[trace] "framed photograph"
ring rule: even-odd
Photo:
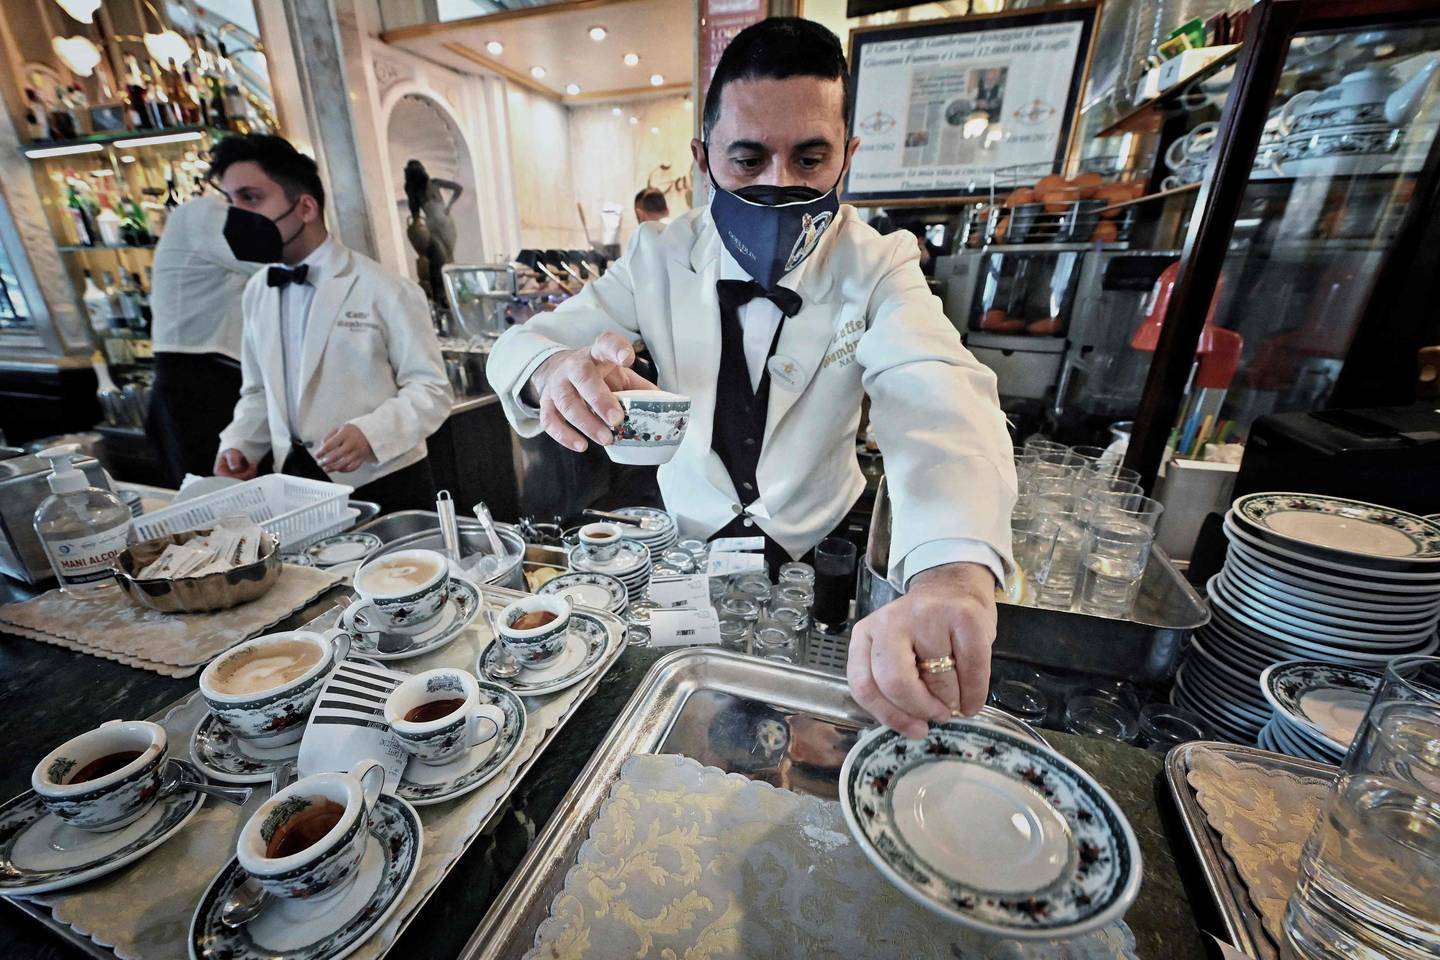
[[[1097,2],[852,30],[849,55],[853,99],[851,134],[862,141],[845,181],[844,200],[857,205],[914,205],[958,202],[987,193],[996,172],[1020,168],[1028,180],[1063,171],[1072,149],[1080,100],[1092,53],[1100,8]]]
[[[98,133],[120,131],[126,129],[126,112],[124,104],[114,103],[94,106],[89,109],[92,131]]]

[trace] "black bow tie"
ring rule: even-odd
[[[800,311],[803,305],[803,300],[796,292],[787,288],[777,286],[772,290],[767,290],[754,280],[717,280],[717,293],[721,304],[727,308],[737,310],[757,297],[767,299],[776,305],[785,317],[792,317]]]
[[[302,264],[292,269],[281,266],[270,266],[267,275],[267,283],[269,287],[283,288],[292,283],[305,283],[309,269],[307,264]]]

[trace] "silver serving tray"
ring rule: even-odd
[[[461,953],[462,960],[519,958],[531,949],[536,929],[545,918],[626,759],[646,753],[679,753],[718,768],[827,799],[837,798],[840,764],[859,731],[874,721],[850,696],[844,680],[819,672],[712,649],[688,649],[666,656],[652,667],[505,887],[501,891]],[[1042,737],[1026,724],[987,705],[980,716],[1001,727],[1048,746]],[[777,731],[787,731],[780,746],[773,741]],[[809,723],[782,722],[793,716]]]
[[[1306,776],[1334,779],[1337,767],[1247,746],[1218,742],[1196,741],[1173,748],[1167,755],[1165,766],[1166,778],[1187,836],[1199,862],[1207,885],[1216,903],[1230,941],[1237,949],[1258,960],[1276,960],[1279,956],[1278,947],[1264,928],[1261,916],[1255,907],[1232,859],[1224,849],[1221,834],[1212,827],[1188,780],[1194,754],[1201,750],[1214,752],[1234,761],[1251,763],[1268,769]]]
[[[622,641],[606,664],[578,684],[579,695],[574,706],[545,736],[512,776],[508,790],[498,798],[490,814],[465,841],[465,849],[489,829],[496,816],[507,809],[509,798],[550,744],[563,730],[580,707],[593,693],[627,647]],[[88,936],[55,919],[48,908],[29,899],[7,898],[14,905],[39,921],[70,944],[98,960],[115,960],[116,954],[97,943]],[[197,689],[148,717],[155,722],[184,720],[183,736],[170,729],[172,743],[187,744],[195,727],[208,713]],[[420,898],[403,918],[396,932],[397,941],[461,858],[458,853],[436,876]],[[488,584],[482,592],[485,605],[498,610],[527,594]],[[240,815],[242,822],[269,797],[267,791],[258,786]],[[611,631],[624,631],[623,623],[614,615],[591,608],[581,608],[606,624]],[[338,616],[339,610],[322,614],[303,627],[330,626]],[[420,808],[422,820],[445,814],[436,812],[449,808],[438,805]],[[182,923],[178,928],[182,937],[187,935],[193,904],[186,904]],[[172,945],[176,958],[185,954],[183,940]],[[383,957],[394,944],[394,940],[380,948]],[[104,931],[95,930],[92,935],[103,938]],[[183,755],[187,747],[182,746],[176,755]],[[403,660],[394,668],[406,669]]]

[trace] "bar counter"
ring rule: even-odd
[[[393,946],[392,955],[414,960],[447,960],[458,955],[484,914],[653,663],[665,652],[629,647],[517,787],[508,806],[474,844]],[[0,792],[7,798],[28,789],[31,766],[54,745],[112,718],[139,719],[157,712],[195,690],[196,678],[173,679],[0,632],[0,739],[13,763],[0,772]],[[1076,737],[1048,730],[1043,733],[1054,746],[1090,772],[1124,809],[1138,836],[1144,863],[1144,881],[1139,899],[1126,918],[1136,936],[1138,957],[1195,960],[1208,956],[1200,926],[1215,928],[1212,908],[1161,779],[1162,756],[1110,741]],[[38,960],[77,960],[88,955],[13,906],[0,910],[0,942],[5,956]],[[288,629],[318,616],[347,592],[338,586],[276,629]],[[15,585],[0,579],[0,602],[24,598]]]

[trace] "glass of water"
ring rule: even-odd
[[[1358,728],[1344,762],[1344,769],[1351,773],[1372,772],[1416,781],[1433,792],[1440,793],[1440,656],[1407,656],[1393,659],[1387,664],[1383,678],[1372,699],[1364,719]]]
[[[1034,580],[1039,606],[1057,609],[1069,609],[1072,605],[1085,550],[1086,530],[1080,517],[1073,510],[1038,513],[1032,521],[1030,535],[1035,539],[1031,547],[1035,552]]]
[[[1081,609],[1088,614],[1116,617],[1126,615],[1133,605],[1150,556],[1155,535],[1153,529],[1126,516],[1100,513],[1091,517],[1086,542],[1080,598]]]

